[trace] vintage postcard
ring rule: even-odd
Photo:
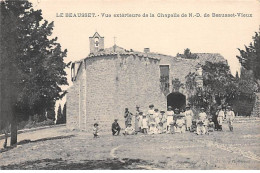
[[[260,170],[260,165],[260,4],[260,0],[141,0],[99,0],[1,0],[1,45],[1,58],[0,131],[0,170],[7,170]]]

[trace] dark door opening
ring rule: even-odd
[[[174,93],[170,93],[167,97],[167,107],[170,106],[174,109],[176,108],[180,109],[184,109],[186,105],[186,96],[178,92],[172,92]]]

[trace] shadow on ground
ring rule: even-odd
[[[139,167],[136,165],[147,165],[147,162],[143,160],[137,159],[123,159],[124,163],[120,161],[117,159],[95,160],[85,160],[79,163],[70,163],[60,158],[61,159],[45,159],[33,161],[28,161],[23,163],[4,166],[0,167],[0,169],[5,170],[18,170],[16,169],[22,170],[26,170],[30,169],[39,170],[43,169],[48,170],[117,170],[136,169],[146,169],[144,168]]]
[[[0,153],[2,153],[10,150],[14,148],[18,145],[23,145],[29,143],[34,143],[46,141],[51,140],[63,139],[68,138],[74,137],[76,135],[69,135],[65,136],[59,136],[47,138],[45,138],[34,140],[26,139],[18,142],[17,145],[13,146],[10,146],[6,148],[0,149]]]

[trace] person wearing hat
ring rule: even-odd
[[[207,118],[207,114],[205,113],[205,109],[202,107],[201,106],[200,112],[198,116],[198,119],[202,121],[203,123]]]
[[[197,131],[196,129],[197,135],[202,135],[206,134],[206,130],[204,124],[205,123],[201,120],[197,120]]]
[[[177,118],[176,123],[175,129],[175,133],[185,133],[185,124],[184,115],[180,114],[179,114],[175,117]]]
[[[94,123],[93,132],[94,138],[98,138],[99,136],[99,130],[98,123]]]
[[[186,125],[186,130],[189,131],[191,130],[192,120],[194,115],[192,110],[191,110],[189,105],[187,106],[186,107],[185,115]]]
[[[223,107],[219,106],[218,105],[217,110],[215,114],[213,114],[212,120],[214,123],[214,129],[218,131],[220,128],[218,122],[218,115],[221,110],[221,108]]]
[[[147,117],[149,121],[149,123],[152,122],[156,121],[154,119],[154,112],[155,114],[154,110],[154,106],[152,103],[150,106],[149,104],[149,109],[147,113]]]
[[[125,108],[124,119],[125,117],[125,127],[127,127],[130,122],[131,124],[132,119],[132,115],[134,115],[130,112],[129,112],[128,108]]]
[[[131,123],[130,122],[125,130],[124,135],[132,135],[136,134],[135,129],[133,128]]]
[[[199,126],[197,122],[197,125],[198,126],[197,131],[199,128],[199,131],[204,133],[204,134],[208,131],[206,130],[207,128],[207,115],[204,108],[202,107],[201,106],[200,112],[198,116],[198,121],[203,123],[203,130],[201,126],[200,128],[200,123]]]
[[[114,136],[115,135],[119,135],[120,133],[120,129],[121,131],[120,125],[118,123],[118,119],[115,119],[113,123],[112,124],[112,135]]]
[[[225,116],[224,107],[223,107],[219,110],[217,119],[218,123],[218,130],[222,131],[222,124]]]
[[[234,113],[231,109],[231,106],[227,106],[226,117],[230,131],[232,132],[233,130],[233,122],[235,118],[235,114]]]
[[[175,122],[173,120],[174,113],[171,106],[168,106],[167,113],[166,111],[167,121],[167,130],[166,128],[167,133],[171,133],[170,132],[171,123]]]

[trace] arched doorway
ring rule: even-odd
[[[170,106],[171,106],[175,109],[176,108],[180,109],[185,108],[186,104],[186,96],[179,92],[172,92],[174,93],[170,93],[167,97],[167,107]]]

